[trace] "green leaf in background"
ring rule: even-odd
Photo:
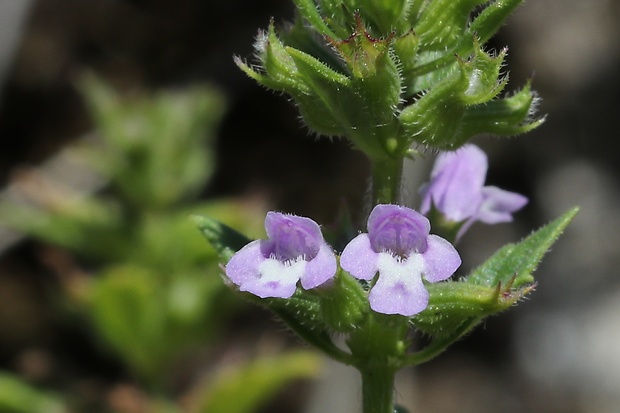
[[[165,91],[150,95],[122,95],[94,76],[84,76],[79,84],[103,140],[102,148],[96,148],[92,155],[92,162],[128,200],[143,209],[156,210],[170,206],[189,196],[196,194],[210,176],[214,165],[213,156],[206,143],[212,141],[216,124],[223,115],[223,97],[209,86],[197,86],[178,91]]]
[[[63,404],[60,399],[46,392],[42,392],[27,384],[15,376],[7,373],[0,372],[0,412],[5,413],[68,413],[68,409]]]
[[[233,366],[217,375],[213,381],[207,381],[197,390],[191,413],[251,413],[256,411],[260,406],[271,398],[286,384],[295,379],[307,379],[315,377],[319,373],[321,366],[320,355],[304,351],[260,358],[247,364]]]
[[[87,306],[94,328],[107,345],[123,358],[140,378],[151,384],[165,384],[167,371],[175,361],[197,346],[211,342],[219,326],[227,320],[226,315],[232,314],[230,296],[216,275],[211,276],[200,271],[175,273],[174,277],[161,275],[157,271],[133,265],[108,266],[91,285]]]

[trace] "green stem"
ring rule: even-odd
[[[363,413],[394,413],[394,391],[395,371],[387,366],[377,366],[374,368],[368,368],[360,369],[362,380]]]
[[[373,206],[380,204],[391,204],[399,202],[402,182],[402,178],[403,158],[388,158],[378,161],[374,161],[372,165],[372,195]]]
[[[360,371],[362,379],[362,391],[363,413],[394,413],[394,384],[396,371],[403,366],[401,362],[405,354],[407,347],[406,333],[408,329],[408,321],[406,317],[385,315],[371,312],[365,324],[361,328],[350,335],[348,345],[355,360],[354,366]]]

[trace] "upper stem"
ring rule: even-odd
[[[373,206],[380,204],[392,204],[400,202],[402,179],[403,158],[389,158],[373,161],[372,166],[372,196]]]

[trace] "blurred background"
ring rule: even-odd
[[[234,67],[232,55],[251,58],[254,36],[273,17],[278,25],[294,19],[290,0],[230,0],[225,2],[145,0],[0,0],[0,413],[101,412],[263,412],[352,413],[360,410],[356,372],[331,364],[303,346],[267,312],[248,305],[229,294],[218,276],[217,260],[187,216],[192,213],[206,213],[260,238],[265,210],[276,209],[312,217],[326,226],[335,221],[341,204],[349,205],[356,219],[362,218],[369,169],[366,160],[345,142],[311,137],[286,98],[260,88]],[[518,307],[487,322],[439,358],[399,377],[398,400],[413,412],[462,413],[483,411],[537,413],[616,412],[620,401],[620,175],[620,149],[616,113],[620,113],[620,1],[537,0],[524,3],[494,40],[490,47],[510,46],[506,69],[511,78],[508,89],[517,89],[530,78],[543,99],[538,110],[549,115],[539,130],[513,140],[476,139],[490,156],[488,183],[525,194],[531,201],[512,225],[476,226],[462,239],[463,273],[476,266],[502,245],[517,240],[576,204],[582,211],[538,269],[538,290]],[[426,180],[434,155],[407,164],[409,200],[416,207],[418,185]]]

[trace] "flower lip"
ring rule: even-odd
[[[375,252],[387,252],[399,257],[405,259],[412,253],[424,253],[427,248],[427,240],[430,230],[430,224],[427,218],[413,210],[402,206],[385,204],[376,206],[371,213],[368,220],[368,226],[370,245]]]

